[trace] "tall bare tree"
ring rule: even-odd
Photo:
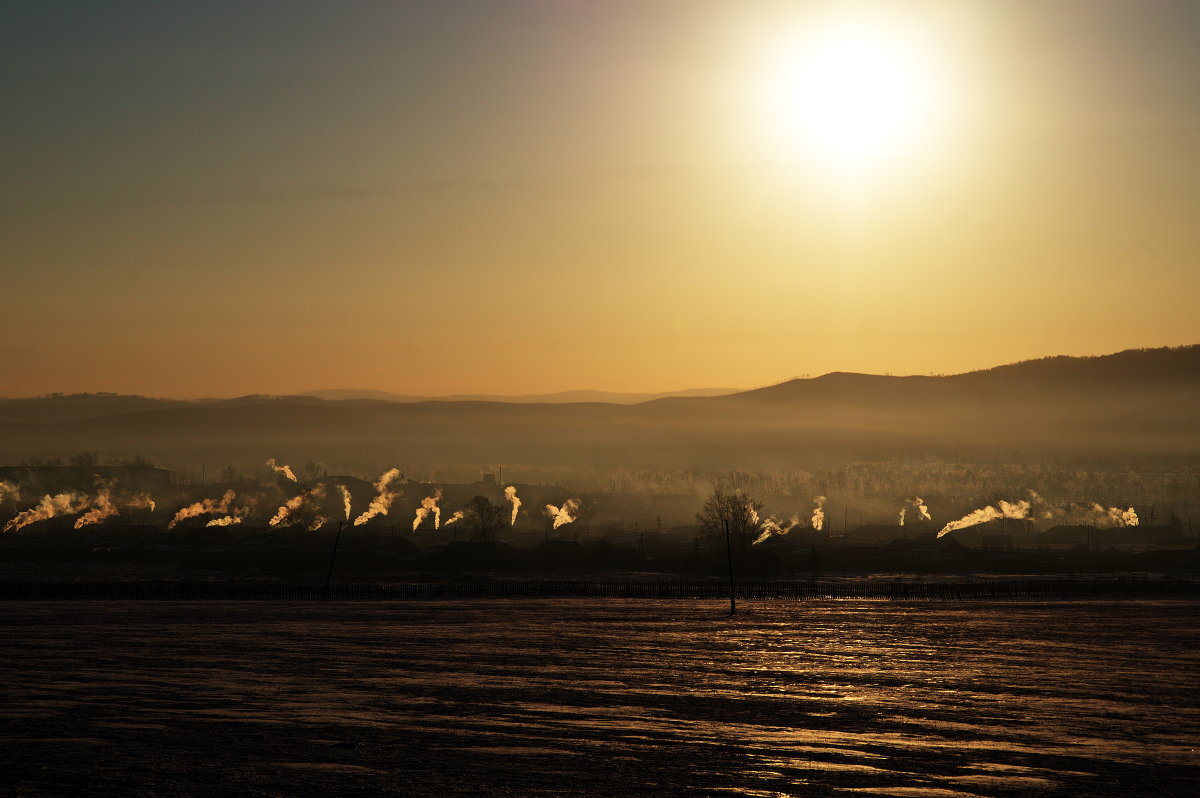
[[[704,504],[697,517],[704,531],[716,541],[723,542],[727,561],[730,590],[730,615],[734,614],[736,610],[734,563],[736,558],[749,549],[759,532],[760,525],[759,516],[763,503],[755,501],[740,491],[729,493],[718,487]]]

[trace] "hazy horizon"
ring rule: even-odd
[[[499,393],[483,389],[443,394],[409,393],[368,386],[309,388],[293,392],[262,390],[236,394],[184,396],[114,391],[102,387],[75,391],[53,391],[44,393],[17,395],[0,395],[0,399],[34,399],[58,394],[65,395],[93,394],[137,395],[168,400],[186,401],[234,399],[247,396],[305,397],[323,398],[329,394],[375,394],[405,399],[452,400],[481,397],[505,399],[525,399],[577,394],[610,394],[616,396],[713,396],[755,390],[782,384],[798,379],[811,379],[840,373],[903,377],[926,376],[949,376],[976,372],[1019,363],[1062,357],[1080,359],[1101,357],[1136,350],[1180,349],[1200,344],[1179,343],[1154,346],[1124,347],[1117,350],[1081,354],[1059,352],[1036,354],[1029,357],[977,365],[954,371],[934,371],[899,373],[890,370],[873,372],[842,368],[819,372],[795,373],[789,376],[741,387],[715,386],[637,390],[590,386],[564,388],[552,391],[521,393]]]

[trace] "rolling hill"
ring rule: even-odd
[[[86,449],[119,455],[146,454],[163,463],[260,461],[269,456],[364,468],[393,463],[515,463],[565,467],[674,468],[701,467],[792,468],[858,459],[925,457],[1034,458],[1081,455],[1155,457],[1200,455],[1200,345],[1167,349],[1133,350],[1095,358],[1054,357],[943,377],[835,373],[722,396],[668,397],[630,405],[605,402],[390,401],[365,398],[327,400],[314,397],[248,397],[190,402],[129,397],[59,397],[0,401],[0,460],[61,456]]]

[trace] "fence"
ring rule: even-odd
[[[308,601],[325,599],[355,601],[395,600],[580,598],[727,600],[728,584],[714,581],[658,580],[515,580],[511,581],[448,582],[389,584],[333,584],[328,591],[320,584],[155,581],[41,583],[37,582],[0,582],[0,600],[171,600],[175,601],[242,600]],[[1000,601],[1039,598],[1200,597],[1200,581],[1132,579],[1047,579],[946,583],[920,582],[823,582],[771,580],[737,582],[737,598],[745,600],[872,599],[902,601]]]

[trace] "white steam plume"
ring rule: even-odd
[[[899,526],[905,526],[906,513],[909,506],[915,507],[919,514],[919,520],[932,520],[927,507],[924,503],[922,497],[912,497],[906,501],[899,514]]]
[[[145,493],[139,493],[127,500],[126,505],[128,509],[147,509],[154,513],[156,507],[156,503],[152,497]]]
[[[793,516],[786,524],[782,521],[774,516],[770,516],[762,522],[760,535],[753,541],[752,545],[758,545],[764,542],[773,536],[780,535],[785,535],[801,523],[797,516]]]
[[[511,504],[512,508],[511,513],[510,526],[515,526],[519,509],[523,502],[518,498],[516,487],[511,485],[504,488],[505,499]],[[554,527],[557,528],[557,522]]]
[[[293,482],[298,482],[297,477],[288,465],[278,465],[273,457],[266,462],[266,463],[272,470]]]
[[[415,510],[415,516],[412,526],[412,531],[415,532],[424,520],[431,512],[434,516],[435,530],[440,529],[441,523],[441,511],[438,503],[443,497],[442,491],[439,487],[435,492],[435,496],[422,498],[421,505]]]
[[[111,517],[119,516],[119,510],[116,504],[111,499],[111,489],[106,487],[99,490],[95,499],[90,501],[90,509],[76,520],[73,528],[78,529],[91,525],[98,524]]]
[[[272,527],[278,526],[292,514],[298,510],[304,502],[305,498],[304,494],[300,494],[288,500],[282,505],[278,509],[275,515],[269,520],[268,525]]]
[[[573,523],[576,519],[580,504],[579,499],[568,498],[561,507],[547,504],[544,513],[549,517],[553,519],[553,529],[556,529],[566,524]]]
[[[457,522],[464,518],[464,511],[456,511],[445,521],[444,526],[448,526]]]
[[[354,522],[355,526],[363,525],[376,516],[381,514],[386,515],[389,511],[392,503],[396,497],[397,493],[391,486],[400,476],[400,471],[395,467],[383,473],[374,485],[378,494],[371,501],[367,510],[356,518]]]
[[[1001,500],[994,506],[990,505],[972,512],[960,519],[946,524],[938,534],[938,538],[957,530],[992,521],[1000,518],[1023,519],[1028,518],[1031,506],[1029,501],[1022,500],[1012,503]]]
[[[72,492],[58,494],[54,496],[45,495],[36,506],[20,513],[5,524],[3,532],[18,530],[30,524],[49,519],[57,516],[75,514],[87,509],[89,503],[87,497],[82,494]]]
[[[281,525],[290,517],[298,513],[306,504],[311,504],[312,499],[322,499],[326,496],[325,485],[322,483],[311,489],[307,490],[288,500],[279,507],[275,515],[269,522],[269,526],[274,527]]]
[[[1093,504],[1088,508],[1093,524],[1098,526],[1102,523],[1107,522],[1116,527],[1131,527],[1140,525],[1140,520],[1132,506],[1123,511],[1118,507],[1104,507],[1098,504]]]
[[[338,488],[343,501],[344,515],[345,520],[349,520],[351,513],[351,495],[347,487],[339,484]]]
[[[817,531],[823,531],[825,513],[823,509],[826,498],[825,496],[818,496],[813,499],[816,505],[813,511],[810,524],[813,529]]]
[[[219,500],[205,499],[183,508],[179,510],[168,525],[168,529],[174,529],[181,521],[201,515],[224,515],[229,513],[233,502],[236,498],[236,493],[228,489]]]

